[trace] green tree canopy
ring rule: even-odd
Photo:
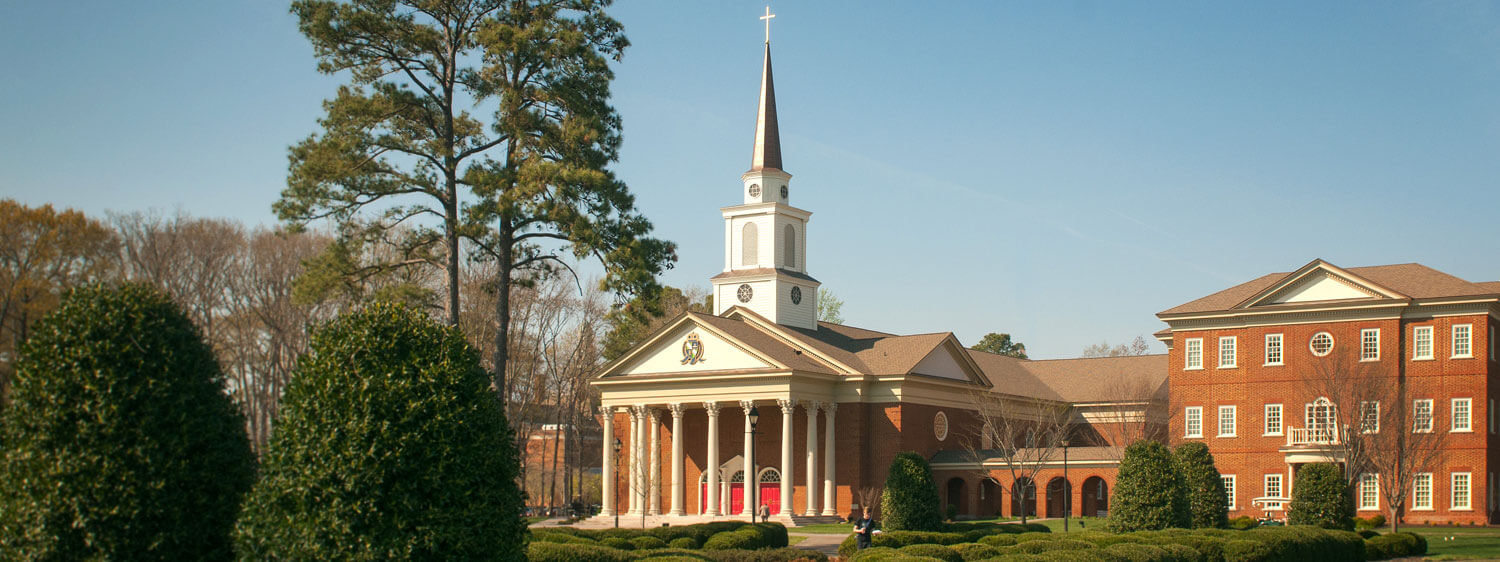
[[[1185,488],[1171,452],[1161,443],[1147,440],[1134,443],[1127,447],[1119,466],[1115,491],[1112,497],[1108,526],[1114,532],[1127,532],[1143,530],[1158,530],[1173,527],[1188,528],[1191,523]]]
[[[1023,359],[1027,359],[1026,349],[1023,343],[1012,341],[1010,333],[989,333],[982,338],[980,342],[971,348],[980,351]]]
[[[711,295],[706,296],[702,302],[693,302],[700,292],[691,290],[687,293],[675,287],[666,286],[657,291],[643,292],[608,314],[606,318],[608,329],[603,339],[603,359],[610,361],[622,356],[667,321],[686,311],[701,312],[712,312]]]
[[[1295,525],[1313,525],[1330,529],[1353,530],[1354,503],[1352,493],[1338,466],[1330,463],[1316,463],[1301,466],[1297,471],[1293,488],[1292,500],[1289,507],[1288,522]]]
[[[933,480],[931,469],[926,459],[917,453],[908,451],[897,454],[889,466],[888,474],[883,491],[880,516],[883,528],[887,530],[936,531],[942,527],[942,516],[937,488]]]
[[[844,324],[844,318],[841,313],[844,302],[840,299],[830,290],[820,287],[818,291],[817,300],[817,320],[837,324]]]
[[[1186,487],[1187,501],[1193,528],[1223,528],[1228,526],[1228,500],[1222,477],[1216,468],[1214,459],[1205,443],[1195,441],[1182,444],[1174,452],[1176,465]]]
[[[241,416],[224,392],[224,379],[212,352],[185,314],[165,295],[141,284],[113,288],[96,285],[77,289],[37,325],[21,352],[11,405],[4,412],[0,440],[6,445],[0,463],[0,559],[15,560],[224,560],[232,557],[230,534],[244,494],[253,480],[254,462]]]
[[[516,483],[518,460],[504,413],[474,352],[457,330],[437,325],[422,314],[394,304],[376,304],[340,318],[321,328],[291,378],[257,483],[248,498],[236,532],[236,549],[243,560],[391,559],[524,559],[525,526],[519,515],[523,499]]]

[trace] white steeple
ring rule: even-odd
[[[721,209],[725,222],[725,263],[723,272],[713,277],[715,313],[720,314],[736,305],[747,308],[779,324],[806,329],[817,329],[816,301],[819,282],[806,274],[806,232],[811,213],[789,205],[789,184],[792,176],[782,170],[782,166],[769,41],[767,39],[751,167],[741,177],[743,185],[743,204]]]

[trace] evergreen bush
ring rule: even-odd
[[[972,562],[990,559],[1000,555],[1000,551],[996,548],[992,546],[976,543],[962,543],[964,544],[953,545],[948,548],[959,554],[962,559],[967,562]]]
[[[1214,459],[1205,443],[1195,441],[1180,445],[1174,452],[1174,459],[1186,490],[1191,528],[1223,528],[1228,526],[1228,499],[1221,475],[1216,468]]]
[[[525,559],[531,562],[629,562],[634,560],[634,556],[628,552],[599,545],[564,544],[544,542],[535,542],[528,545]]]
[[[651,536],[641,536],[628,540],[636,550],[664,549],[668,547],[667,543],[658,538]]]
[[[669,544],[670,548],[685,549],[695,549],[699,548],[698,542],[692,537],[681,537],[670,540]]]
[[[890,464],[882,495],[881,514],[882,530],[938,531],[942,528],[942,517],[938,510],[940,504],[937,488],[933,480],[930,466],[926,459],[914,452],[903,452],[897,454]]]
[[[1312,525],[1329,529],[1353,530],[1354,503],[1349,487],[1344,479],[1338,466],[1328,463],[1315,463],[1302,466],[1297,472],[1287,522],[1292,525]]]
[[[933,544],[917,544],[904,547],[898,549],[898,552],[909,556],[928,557],[937,559],[946,562],[965,562],[959,553],[945,546]]]
[[[1154,441],[1140,441],[1128,446],[1119,466],[1116,486],[1107,527],[1116,532],[1163,529],[1171,527],[1188,527],[1191,523],[1185,490],[1171,452],[1164,446]]]
[[[143,285],[127,284],[116,287],[92,286],[75,290],[50,314],[39,321],[18,356],[10,404],[0,420],[0,442],[5,445],[0,462],[0,560],[228,560],[233,554],[230,535],[244,495],[254,480],[254,460],[240,413],[225,393],[225,381],[212,351],[188,318],[166,295]]]
[[[300,359],[282,399],[281,412],[266,453],[260,479],[246,501],[244,513],[236,529],[236,550],[243,559],[520,559],[527,555],[525,522],[519,515],[523,496],[515,484],[518,463],[513,438],[500,403],[476,354],[457,329],[438,325],[423,314],[394,304],[377,303],[334,320],[315,333],[308,353]]]

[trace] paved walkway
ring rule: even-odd
[[[804,536],[808,538],[792,546],[796,548],[818,551],[830,556],[837,555],[839,544],[849,535],[845,534],[811,534],[789,533],[789,536]]]

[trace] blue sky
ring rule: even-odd
[[[1292,270],[1317,257],[1346,267],[1417,261],[1470,280],[1500,279],[1500,235],[1500,3],[1446,2],[973,2],[969,3],[805,2],[773,4],[772,36],[785,167],[792,175],[792,203],[811,211],[808,270],[843,299],[849,324],[900,333],[951,331],[969,345],[989,331],[1010,331],[1039,358],[1074,357],[1089,343],[1119,343],[1161,328],[1153,313],[1266,273]],[[321,104],[341,80],[316,73],[310,47],[281,2],[15,2],[0,21],[0,48],[11,56],[0,92],[0,196],[103,213],[157,208],[271,224],[270,206],[284,185],[287,146],[314,131]],[[663,279],[672,285],[702,285],[723,265],[721,207],[739,202],[739,174],[748,168],[761,52],[763,3],[636,1],[612,7],[633,44],[617,68],[614,103],[625,119],[625,144],[618,170],[661,235],[679,243],[681,260]]]

